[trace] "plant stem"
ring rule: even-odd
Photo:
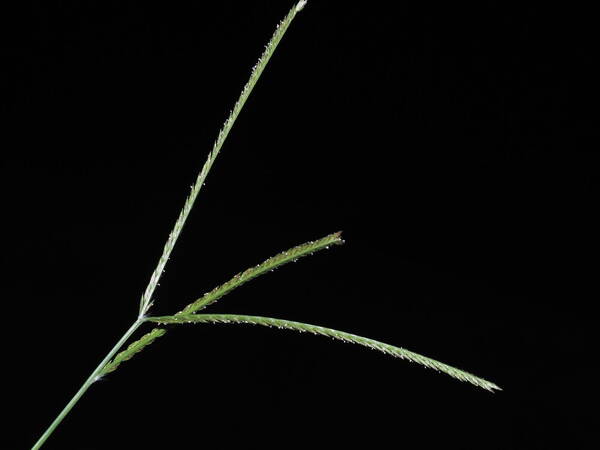
[[[111,359],[121,348],[127,340],[137,329],[144,321],[139,319],[133,323],[133,324],[125,333],[100,363],[80,388],[38,440],[32,448],[34,450],[39,449],[53,432],[92,384],[97,380],[100,373],[105,366]]]
[[[219,133],[212,150],[196,180],[163,250],[163,253],[152,275],[149,283],[140,301],[139,314],[138,318],[106,356],[35,444],[33,450],[39,449],[62,421],[91,385],[103,374],[103,370],[113,357],[121,348],[127,340],[141,324],[145,321],[144,317],[152,303],[152,297],[161,275],[190,212],[197,196],[220,150],[244,105],[281,39],[295,16],[306,5],[306,0],[300,0],[277,27],[272,37],[251,73],[250,78],[244,87],[240,96],[229,116]]]

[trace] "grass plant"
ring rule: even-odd
[[[245,283],[285,264],[344,242],[339,232],[296,246],[236,275],[229,280],[188,305],[181,311],[172,315],[155,317],[148,315],[153,303],[153,295],[169,258],[203,184],[245,103],[283,36],[293,20],[306,4],[306,0],[302,0],[295,4],[285,18],[280,22],[258,61],[231,112],[220,131],[203,167],[199,174],[168,238],[158,263],[140,300],[138,317],[93,371],[75,394],[34,445],[33,449],[40,448],[92,384],[104,376],[117,370],[123,362],[127,361],[147,347],[154,341],[167,333],[166,324],[181,324],[222,323],[253,324],[321,335],[346,342],[362,345],[389,355],[408,360],[433,369],[492,392],[501,388],[495,384],[464,371],[413,352],[368,338],[320,326],[274,318],[232,314],[206,314],[200,312],[230,292]],[[154,324],[155,327],[122,350],[129,339],[143,324]]]

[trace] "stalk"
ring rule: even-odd
[[[38,440],[32,448],[32,450],[36,450],[40,448],[76,404],[83,395],[95,381],[97,381],[102,370],[111,359],[121,348],[127,340],[137,329],[144,321],[138,318],[133,324],[125,333],[95,369],[67,404]]]

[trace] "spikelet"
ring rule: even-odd
[[[205,308],[236,288],[249,281],[272,270],[290,262],[295,261],[302,257],[313,254],[314,252],[328,248],[332,245],[338,245],[343,243],[341,236],[341,232],[336,232],[315,241],[310,241],[304,244],[297,246],[273,256],[262,263],[234,276],[232,279],[209,292],[199,299],[185,307],[183,311],[177,314],[188,314],[196,312]]]
[[[136,354],[143,350],[146,346],[150,345],[153,341],[167,333],[165,329],[155,328],[128,346],[127,349],[117,354],[112,361],[105,365],[100,374],[104,375],[116,370],[121,363],[130,359]]]
[[[339,245],[344,242],[341,237],[341,232],[336,232],[320,239],[302,244],[280,253],[268,259],[262,263],[246,270],[222,285],[217,287],[194,302],[186,307],[183,311],[176,314],[189,314],[202,309],[211,304],[241,285],[257,277],[265,274],[283,265],[300,258],[328,248],[332,245]],[[166,330],[155,328],[149,333],[130,345],[129,347],[116,355],[113,360],[106,365],[102,372],[104,374],[114,371],[119,366],[121,362],[128,360],[149,345],[158,337],[166,333]],[[151,335],[152,339],[147,338]],[[145,339],[145,342],[140,342]]]
[[[496,384],[459,369],[405,349],[384,343],[368,338],[329,328],[304,323],[266,317],[228,314],[179,314],[181,315],[148,318],[149,321],[166,324],[173,323],[236,323],[251,324],[292,330],[326,336],[338,340],[361,345],[387,354],[396,357],[410,361],[446,374],[461,381],[467,382],[492,392],[496,390],[501,390]]]
[[[151,276],[149,283],[140,300],[139,314],[140,318],[146,314],[152,303],[152,297],[172,251],[198,195],[229,133],[248,98],[278,45],[295,16],[305,5],[307,1],[303,0],[296,4],[282,21],[278,24],[274,33],[251,72],[250,78],[244,86],[238,99],[220,131],[214,144],[188,196],[171,233],[170,233],[158,263]]]

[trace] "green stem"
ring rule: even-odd
[[[92,384],[97,380],[103,368],[120,349],[128,339],[144,321],[139,319],[134,322],[134,323],[125,333],[83,384],[80,388],[38,440],[32,448],[32,450],[39,449],[53,432]]]

